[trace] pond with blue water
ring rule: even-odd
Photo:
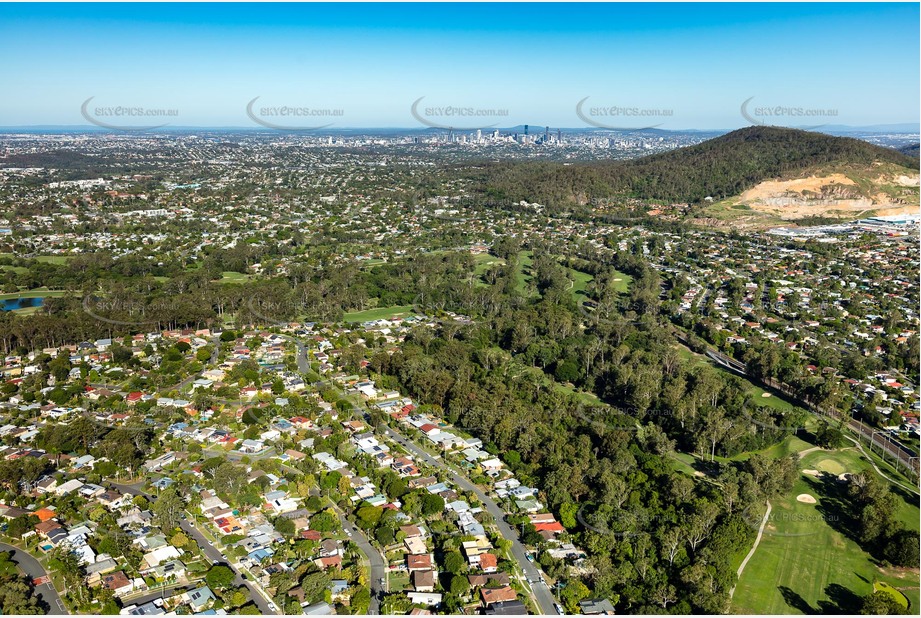
[[[0,310],[5,311],[11,311],[28,308],[39,307],[43,305],[44,297],[31,297],[29,298],[16,298],[0,300]]]

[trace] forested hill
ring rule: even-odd
[[[718,199],[734,196],[766,179],[794,176],[827,165],[865,167],[875,162],[886,162],[912,169],[918,167],[913,159],[895,150],[876,146],[860,140],[786,128],[755,126],[737,130],[693,146],[634,160],[566,165],[558,163],[492,164],[480,170],[479,188],[487,198],[497,204],[506,204],[523,200],[554,206],[569,206],[587,203],[595,199],[623,197],[674,202],[698,202],[709,196]]]

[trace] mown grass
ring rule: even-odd
[[[347,322],[360,322],[391,318],[396,317],[404,317],[414,315],[412,305],[403,305],[401,306],[395,306],[376,308],[363,311],[346,313],[343,319]]]
[[[251,277],[250,275],[234,271],[222,271],[222,278],[218,281],[221,283],[243,283],[249,280]]]
[[[532,251],[520,251],[518,254],[518,266],[516,274],[516,291],[523,295],[529,295],[529,284],[533,277],[531,273],[531,268],[533,264],[532,255]]]
[[[732,605],[733,613],[769,614],[859,613],[861,598],[873,592],[873,582],[884,582],[896,588],[904,589],[913,608],[918,606],[918,581],[916,571],[881,568],[852,538],[853,533],[836,513],[834,501],[822,494],[820,483],[801,477],[788,496],[771,501],[774,510],[757,549],[738,582]],[[819,499],[815,505],[798,502],[795,497],[805,492]],[[759,506],[759,511],[752,510],[751,525],[756,526],[760,519],[756,513],[763,513]],[[916,505],[913,516],[918,519],[919,513]]]
[[[570,291],[574,301],[579,305],[587,299],[586,291],[589,283],[593,280],[593,276],[587,273],[570,268],[567,271],[568,276],[573,282]]]
[[[66,264],[70,257],[71,256],[52,255],[54,256],[37,256],[32,258],[39,262],[50,263],[50,264],[61,265]]]
[[[59,297],[64,296],[66,292],[63,290],[50,290],[46,288],[36,288],[31,290],[14,293],[10,293],[0,294],[0,301],[21,298],[52,297]]]

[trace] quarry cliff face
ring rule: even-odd
[[[837,173],[786,180],[774,180],[764,181],[741,194],[737,201],[753,210],[788,220],[793,220],[814,216],[856,218],[873,214],[880,215],[917,213],[919,209],[919,199],[918,195],[919,175],[896,174],[881,168],[875,168],[862,173]]]

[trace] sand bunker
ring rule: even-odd
[[[811,469],[804,469],[802,470],[803,474],[804,474],[816,477],[818,477],[822,474],[817,470]]]
[[[771,393],[767,392],[765,392],[761,394],[761,397],[766,398],[768,398],[772,396]]]
[[[816,498],[808,494],[801,494],[796,497],[798,502],[809,504],[816,504],[817,502]]]

